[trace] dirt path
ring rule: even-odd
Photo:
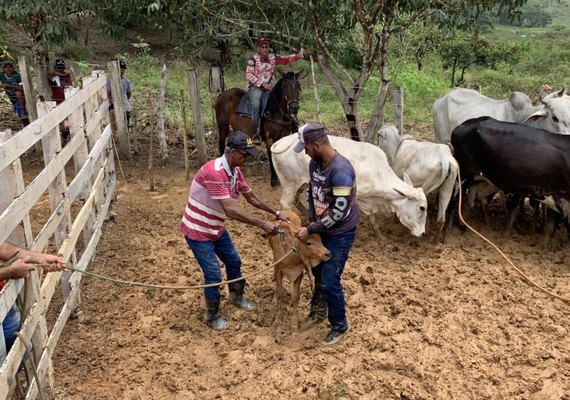
[[[367,221],[361,226],[344,277],[351,334],[334,348],[325,348],[319,344],[327,331],[326,323],[303,333],[290,332],[286,322],[271,326],[273,286],[270,272],[250,278],[247,292],[259,309],[250,315],[227,304],[225,291],[221,310],[231,324],[225,332],[215,332],[202,324],[203,303],[201,291],[171,291],[118,286],[90,277],[84,277],[82,294],[84,321],[71,320],[64,332],[55,355],[56,399],[363,399],[570,399],[570,306],[530,287],[487,245],[473,235],[453,228],[445,245],[434,246],[429,238],[415,239],[390,217],[380,221],[384,238],[376,239]],[[201,284],[201,274],[177,229],[189,186],[180,167],[158,170],[156,192],[148,192],[145,168],[130,169],[128,187],[121,183],[112,211],[117,216],[106,225],[91,271],[144,282],[183,285]],[[528,275],[550,290],[570,297],[570,255],[568,247],[550,254],[531,244],[535,237],[505,234],[497,229],[483,229]],[[244,262],[243,270],[246,274],[272,262],[267,243],[259,230],[231,221],[227,224]],[[246,175],[256,192],[277,205],[281,189],[270,189],[263,164],[246,167]],[[305,316],[309,301],[308,280],[304,281],[300,312]]]

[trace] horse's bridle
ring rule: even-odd
[[[299,106],[299,99],[290,100],[284,95],[285,98],[287,102],[287,113],[286,115],[291,117],[291,118],[296,120],[295,114],[291,114],[291,105],[296,105],[298,110]],[[299,80],[295,78],[293,79],[284,79],[284,83],[286,83],[290,84],[293,89],[294,92],[296,84]]]

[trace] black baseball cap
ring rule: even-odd
[[[7,60],[6,60],[2,62],[2,68],[7,65],[9,65],[14,66],[14,65],[11,61]]]
[[[54,66],[56,67],[60,67],[65,68],[66,64],[64,60],[60,58],[57,58],[55,61]]]
[[[231,149],[246,150],[247,154],[257,158],[260,154],[260,152],[255,146],[252,139],[246,134],[240,131],[235,131],[227,138],[227,147]]]
[[[126,69],[127,67],[126,68],[126,63],[124,61],[120,60],[119,63],[120,69]]]
[[[307,123],[299,128],[298,135],[299,140],[295,146],[294,151],[298,153],[302,152],[305,148],[306,144],[309,144],[327,135],[325,128],[323,125],[316,123]]]

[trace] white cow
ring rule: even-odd
[[[392,212],[396,214],[402,224],[409,229],[414,236],[421,236],[425,231],[427,208],[427,201],[423,190],[412,186],[408,176],[404,174],[404,181],[398,178],[390,167],[383,151],[372,144],[329,135],[329,139],[333,147],[340,153],[351,161],[356,173],[357,195],[357,202],[362,212],[366,214],[379,212],[388,213]],[[309,174],[308,167],[310,159],[305,153],[296,153],[292,150],[298,139],[297,135],[290,135],[281,139],[272,145],[271,149],[275,169],[282,187],[281,205],[285,210],[293,207],[299,191],[309,180]]]
[[[447,145],[428,142],[418,142],[411,136],[406,134],[400,135],[397,128],[392,124],[385,124],[378,132],[379,146],[385,153],[392,168],[398,177],[402,177],[406,172],[414,187],[421,187],[428,197],[428,202],[437,204],[438,211],[436,220],[437,226],[435,237],[436,243],[444,239],[444,228],[447,209],[453,194],[459,169],[459,165],[451,153],[450,149]]]
[[[475,90],[459,88],[454,88],[434,102],[432,109],[436,142],[445,143],[449,141],[454,128],[469,119],[484,116],[489,116],[501,121],[515,122],[561,134],[570,134],[570,96],[566,95],[564,89],[547,95],[541,99],[541,105],[533,106],[528,96],[520,92],[513,92],[508,101],[495,100],[482,95]]]

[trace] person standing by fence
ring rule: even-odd
[[[52,93],[52,99],[58,105],[65,100],[65,89],[68,87],[73,86],[73,80],[71,74],[66,71],[66,65],[64,60],[58,57],[55,61],[53,69],[48,74],[48,80]],[[68,119],[66,119],[60,123],[60,129],[62,140],[66,143],[69,139],[70,136]]]
[[[17,246],[7,241],[0,245],[0,260],[10,265],[3,265],[0,269],[0,291],[5,285],[7,280],[12,279],[21,279],[26,278],[35,268],[34,263],[39,264],[50,264],[46,268],[47,272],[62,271],[65,266],[64,260],[58,256],[24,249]],[[20,310],[15,303],[8,312],[6,316],[0,325],[0,364],[2,364],[11,348],[15,340],[15,333],[20,329]]]
[[[48,82],[51,88],[52,94],[52,99],[58,105],[65,100],[65,88],[73,85],[73,81],[72,77],[70,73],[66,71],[66,64],[64,60],[58,57],[55,61],[53,69],[48,74]]]
[[[27,126],[30,122],[26,107],[26,103],[23,86],[20,74],[15,71],[13,63],[8,60],[2,62],[2,72],[0,75],[0,85],[5,91],[11,103],[14,110],[23,126]]]

